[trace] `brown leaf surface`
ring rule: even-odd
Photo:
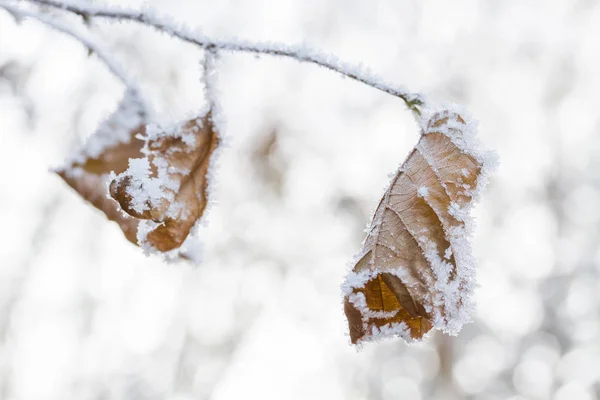
[[[166,252],[179,248],[185,240],[198,219],[202,216],[207,204],[208,172],[212,156],[219,143],[219,138],[214,128],[210,112],[203,117],[193,119],[183,124],[164,131],[155,130],[147,139],[144,151],[146,158],[139,160],[146,167],[145,171],[135,167],[135,160],[130,163],[129,169],[118,176],[110,185],[110,194],[129,215],[146,221],[140,227],[141,232],[137,235],[141,245],[150,251]]]
[[[118,223],[128,241],[137,244],[136,236],[138,221],[122,213],[118,203],[107,197],[107,186],[109,175],[112,171],[119,174],[127,169],[129,159],[140,157],[143,144],[136,136],[145,132],[144,114],[142,107],[131,93],[126,93],[117,110],[105,120],[87,142],[85,146],[67,166],[56,171],[59,176],[85,199],[105,214],[108,219]]]
[[[420,339],[433,327],[455,334],[468,319],[474,275],[467,241],[468,213],[478,188],[484,161],[463,145],[467,130],[471,129],[459,114],[444,111],[434,114],[430,119],[418,143],[392,180],[375,213],[361,252],[345,284],[345,313],[348,319],[351,341],[355,344],[362,341],[396,334],[409,341]]]

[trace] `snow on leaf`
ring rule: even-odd
[[[205,112],[201,116],[167,128],[151,125],[147,126],[142,158],[130,160],[128,169],[116,176],[110,184],[110,194],[120,205],[124,211],[133,217],[143,220],[138,231],[138,243],[148,252],[166,253],[178,249],[183,243],[196,223],[202,216],[207,204],[208,179],[207,175],[215,150],[219,143],[219,138],[213,124],[210,112]]]
[[[108,219],[117,222],[128,240],[133,243],[137,243],[136,236],[138,221],[122,213],[118,203],[107,197],[107,185],[111,172],[120,173],[127,169],[129,158],[140,157],[143,142],[135,137],[145,132],[145,117],[146,113],[136,94],[128,90],[114,112],[100,124],[97,130],[86,142],[83,148],[78,151],[63,167],[56,170],[57,174],[86,200],[104,213]]]
[[[103,121],[81,150],[74,155],[66,166],[55,171],[84,198],[106,214],[108,218],[118,223],[126,237],[129,241],[144,248],[148,252],[158,252],[170,258],[188,258],[189,249],[180,248],[204,212],[207,204],[208,173],[219,139],[212,122],[211,113],[206,110],[201,111],[200,116],[166,128],[153,124],[147,124],[146,112],[134,92],[127,91],[115,112]]]
[[[487,181],[487,175],[494,159],[488,154],[480,153],[475,138],[475,122],[463,120],[464,114],[448,110],[437,110],[424,117],[422,134],[418,143],[393,178],[375,212],[361,251],[358,256],[342,287],[344,294],[344,308],[349,324],[350,337],[353,344],[399,335],[408,342],[419,340],[433,328],[456,335],[465,323],[469,322],[473,306],[472,294],[475,284],[475,265],[468,240],[473,224],[470,217],[470,209]]]

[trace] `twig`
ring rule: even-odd
[[[19,8],[1,1],[0,2],[0,8],[4,9],[10,14],[17,19],[32,18],[47,26],[52,28],[73,38],[85,46],[90,53],[95,53],[102,62],[106,65],[110,72],[130,90],[135,93],[142,103],[145,114],[148,109],[142,99],[138,85],[136,81],[129,77],[127,73],[121,68],[97,40],[89,36],[84,31],[78,31],[56,19],[48,18],[41,14]]]
[[[204,52],[203,69],[203,79],[205,86],[205,95],[210,109],[215,111],[215,108],[219,108],[217,91],[216,78],[217,71],[216,64],[218,57],[217,50],[213,47],[206,47]]]
[[[423,99],[417,94],[411,93],[401,87],[386,82],[362,66],[353,65],[342,62],[335,57],[303,46],[290,46],[274,42],[262,43],[254,43],[236,40],[227,41],[215,40],[193,32],[188,28],[180,24],[176,24],[167,17],[158,15],[151,9],[146,9],[141,11],[111,6],[102,6],[90,4],[72,4],[54,0],[25,0],[29,2],[64,10],[78,15],[87,20],[92,17],[99,17],[121,21],[125,20],[134,21],[151,27],[187,42],[206,48],[287,57],[303,62],[315,64],[402,99],[410,110],[420,115],[419,106],[423,104]]]

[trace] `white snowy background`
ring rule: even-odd
[[[0,398],[8,400],[64,399],[189,399],[234,400],[243,399],[600,399],[600,116],[598,112],[600,87],[600,2],[595,0],[457,0],[201,0],[178,1],[156,0],[147,4],[213,37],[305,43],[353,63],[363,63],[386,79],[439,99],[464,104],[480,122],[480,136],[485,145],[498,151],[502,163],[476,212],[478,224],[473,244],[479,262],[476,319],[453,339],[436,333],[423,344],[408,347],[400,339],[371,344],[359,352],[349,345],[339,286],[353,255],[359,250],[364,228],[389,178],[418,139],[417,127],[401,100],[317,67],[265,56],[223,54],[219,79],[229,147],[222,153],[208,225],[201,231],[203,263],[196,267],[148,258],[126,241],[118,229],[48,170],[62,162],[115,106],[124,89],[97,59],[72,39],[30,20],[18,25],[1,9],[0,17]],[[117,25],[97,20],[91,28],[141,83],[145,94],[164,120],[176,120],[203,106],[199,50],[136,24]]]

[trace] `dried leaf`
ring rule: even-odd
[[[475,272],[468,238],[472,224],[468,214],[476,196],[485,184],[491,158],[476,151],[474,123],[467,123],[457,112],[441,111],[433,114],[425,123],[420,140],[393,178],[375,213],[361,251],[343,286],[345,296],[344,303],[352,344],[397,335],[410,342],[421,339],[433,327],[455,335],[468,320],[473,305],[471,296],[475,282]]]
[[[142,105],[137,99],[135,93],[127,91],[115,112],[102,122],[98,129],[89,139],[84,146],[66,166],[56,171],[58,175],[84,198],[105,214],[108,219],[118,223],[127,239],[133,243],[137,243],[136,236],[138,221],[122,213],[118,203],[107,197],[107,186],[111,172],[120,173],[127,169],[128,159],[140,156],[143,142],[135,137],[145,132],[145,112]]]
[[[110,184],[110,194],[130,216],[143,220],[138,231],[138,243],[149,252],[168,252],[181,246],[198,220],[202,216],[207,204],[208,174],[213,154],[219,143],[219,137],[215,131],[210,112],[205,115],[167,129],[154,125],[149,125],[146,134],[146,142],[143,152],[146,157],[130,160],[128,169],[117,176]]]
[[[128,91],[115,112],[103,122],[96,133],[90,137],[86,145],[67,166],[56,172],[83,197],[106,214],[109,219],[118,223],[129,241],[151,251],[166,253],[180,248],[203,213],[207,204],[208,179],[207,175],[214,151],[220,142],[213,125],[210,112],[204,112],[201,116],[166,129],[153,124],[146,125],[146,113],[134,93]],[[178,257],[187,258],[185,254],[176,253]],[[109,183],[110,198],[106,191]]]

